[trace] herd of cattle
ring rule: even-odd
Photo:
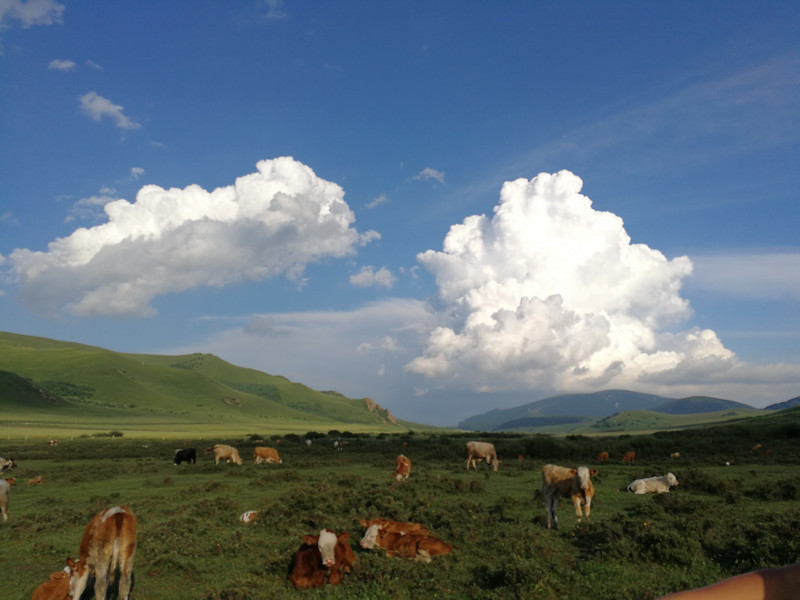
[[[98,513],[87,526],[80,544],[78,560],[67,559],[65,570],[56,572],[36,589],[32,600],[63,600],[80,597],[91,576],[95,581],[95,598],[105,598],[109,581],[118,573],[119,599],[129,599],[136,542],[137,519],[127,506],[114,506]],[[333,585],[339,584],[343,575],[352,571],[356,558],[349,543],[350,532],[339,533],[324,528],[316,535],[306,535],[292,559],[289,571],[289,581],[297,588],[321,587],[326,581]],[[430,563],[432,556],[452,553],[452,545],[430,534],[428,528],[421,524],[378,518],[360,521],[365,531],[359,545],[366,550],[381,549],[389,556]],[[560,498],[571,498],[578,521],[590,517],[594,488],[591,478],[598,471],[584,466],[569,468],[548,464],[542,468],[541,491],[544,501],[548,528],[558,529],[557,508]],[[494,444],[472,441],[467,443],[466,469],[476,468],[479,462],[484,461],[496,472],[500,464]],[[667,492],[679,483],[671,472],[661,476],[635,480],[628,485],[628,491],[637,494]],[[213,454],[215,465],[221,461],[241,465],[242,459],[237,449],[231,445],[217,444],[204,450],[206,454]],[[276,448],[257,446],[252,450],[254,463],[283,463]],[[411,460],[402,453],[396,457],[394,479],[399,482],[406,482],[411,472]],[[193,448],[176,449],[173,461],[176,466],[183,463],[196,464],[198,451]],[[8,518],[9,479],[0,479],[0,511],[5,522]],[[257,511],[247,511],[239,516],[243,524],[253,523],[258,517]],[[0,459],[0,473],[16,466],[14,459]],[[632,451],[623,455],[623,462],[633,462],[635,456]],[[608,453],[604,452],[597,456],[598,463],[608,459]]]

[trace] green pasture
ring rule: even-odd
[[[770,429],[734,431],[724,428],[696,433],[610,438],[515,436],[480,437],[494,442],[503,461],[495,474],[483,463],[478,471],[464,471],[464,443],[479,434],[321,435],[307,448],[302,435],[264,435],[267,444],[279,448],[284,464],[254,465],[251,439],[63,439],[53,448],[39,440],[0,440],[0,456],[14,456],[19,467],[3,475],[18,479],[11,492],[9,521],[0,525],[0,599],[29,599],[34,588],[76,554],[84,527],[94,513],[116,504],[128,505],[139,518],[134,600],[245,600],[313,597],[361,599],[450,598],[592,598],[645,600],[756,568],[800,561],[800,436],[782,423]],[[349,532],[359,563],[339,586],[298,592],[287,582],[287,570],[301,537],[325,527]],[[358,548],[359,520],[378,516],[420,522],[454,545],[454,554],[435,558],[431,564],[394,559]],[[596,497],[590,521],[578,524],[569,501],[562,501],[559,511],[560,531],[547,531],[539,490],[541,466],[547,462],[595,467]],[[636,496],[624,491],[631,479],[664,473],[674,471],[681,484],[669,494]],[[244,458],[243,466],[217,465],[201,450],[215,441],[234,443]],[[400,485],[390,478],[396,455],[403,452],[414,462],[409,482]],[[200,451],[198,465],[172,465],[173,451],[188,442]],[[245,510],[259,510],[262,517],[251,526],[239,524],[238,515]],[[619,458],[625,448],[636,448],[638,459],[634,465],[623,465]],[[751,437],[758,437],[771,453],[751,451]],[[609,450],[613,458],[599,465],[594,461],[599,449]],[[27,486],[24,481],[39,474],[45,479],[43,486]],[[343,451],[334,450],[333,441],[346,441]],[[668,458],[675,449],[682,453],[679,459]]]

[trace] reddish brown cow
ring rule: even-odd
[[[418,523],[410,522],[402,522],[379,518],[367,520],[361,520],[360,524],[364,529],[368,529],[374,525],[378,525],[383,529],[390,532],[407,533],[413,533],[427,535],[429,532],[428,528]]]
[[[42,485],[43,483],[43,478],[41,475],[35,476],[37,477],[32,478],[27,481],[27,485]]]
[[[609,453],[604,451],[605,452],[600,452],[597,457],[597,462],[602,462],[609,459]]]
[[[50,579],[37,587],[33,594],[32,600],[67,600],[69,597],[70,587],[70,576],[68,570],[67,569],[60,571],[49,574]]]
[[[96,599],[105,599],[109,580],[114,578],[114,573],[119,572],[119,600],[129,600],[136,543],[137,529],[137,519],[127,506],[115,506],[99,513],[92,519],[86,528],[79,549],[79,557],[77,561],[67,558],[67,563],[70,569],[70,593],[73,599],[80,598],[90,577],[95,577],[94,594]]]
[[[410,459],[405,456],[401,454],[397,456],[395,473],[391,476],[398,481],[405,481],[408,479],[411,468],[411,463]]]
[[[365,546],[362,539],[362,546],[366,548],[372,548],[376,546],[385,550],[388,556],[393,557],[397,556],[425,562],[430,562],[432,556],[452,552],[452,545],[434,536],[412,533],[406,534],[386,531],[376,525],[372,525],[378,531],[373,546]]]
[[[282,461],[277,450],[271,447],[259,446],[255,446],[253,455],[255,464],[261,464],[262,462],[269,463],[282,463]]]
[[[340,583],[343,574],[351,571],[357,559],[348,543],[350,535],[347,531],[337,536],[332,530],[324,529],[316,536],[307,535],[302,538],[303,544],[295,554],[290,569],[290,582],[297,588],[309,588],[323,586],[327,572],[329,584],[336,585]]]
[[[636,454],[634,451],[628,451],[623,455],[622,462],[625,463],[634,463]]]

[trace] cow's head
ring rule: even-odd
[[[673,473],[669,472],[666,477],[667,478],[667,482],[670,487],[675,486],[677,486],[679,483],[677,479]]]
[[[597,474],[597,470],[593,469],[589,469],[586,467],[578,467],[578,470],[571,470],[574,476],[576,476],[579,481],[581,490],[587,490],[589,486],[590,477]]]
[[[335,556],[334,551],[338,540],[336,534],[332,530],[326,529],[322,529],[319,533],[317,544],[321,555],[322,565],[326,567],[332,567],[335,563]]]
[[[63,570],[69,574],[69,596],[75,600],[78,600],[83,592],[88,576],[88,568],[85,559],[79,559],[75,561],[68,557],[66,560],[68,566]]]
[[[498,470],[499,465],[501,461],[499,460],[500,459],[487,457],[487,462],[490,463],[494,472],[497,472]]]
[[[365,533],[360,542],[361,547],[365,549],[373,549],[376,545],[379,533],[381,530],[380,526],[373,524],[368,527]]]

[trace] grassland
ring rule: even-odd
[[[367,599],[446,598],[589,598],[644,600],[748,570],[800,561],[800,410],[710,429],[615,437],[497,435],[492,438],[503,462],[498,473],[464,470],[464,444],[469,436],[428,434],[321,436],[308,448],[300,436],[266,436],[268,445],[277,445],[285,462],[280,465],[255,465],[248,459],[253,441],[232,440],[247,459],[242,466],[219,464],[202,455],[197,465],[171,465],[175,441],[119,439],[75,439],[50,447],[38,441],[0,442],[0,456],[14,455],[19,465],[13,474],[19,481],[42,474],[43,486],[18,485],[12,489],[10,521],[0,525],[0,598],[11,600],[29,598],[35,586],[63,565],[66,555],[75,555],[83,528],[94,513],[113,504],[128,504],[139,517],[139,542],[135,570],[134,600],[244,600],[313,597]],[[294,590],[286,580],[288,564],[303,535],[324,527],[351,532],[358,559],[357,569],[339,586],[304,592]],[[409,562],[358,549],[359,519],[378,516],[422,522],[455,546],[454,554],[437,558],[430,564]],[[596,466],[596,499],[590,522],[577,524],[569,503],[560,505],[561,531],[546,531],[542,502],[537,493],[543,463]],[[623,491],[633,478],[665,473],[675,472],[681,484],[668,495],[635,496]],[[413,459],[411,479],[399,485],[388,477],[400,451]],[[236,517],[245,510],[260,510],[261,518],[249,527],[239,524]],[[622,465],[618,457],[629,448],[638,452],[635,465]],[[611,452],[612,460],[598,465],[593,459],[601,449]],[[349,442],[341,452],[333,450],[333,440]],[[202,449],[206,440],[185,440]],[[673,451],[681,451],[681,459],[668,458]]]

